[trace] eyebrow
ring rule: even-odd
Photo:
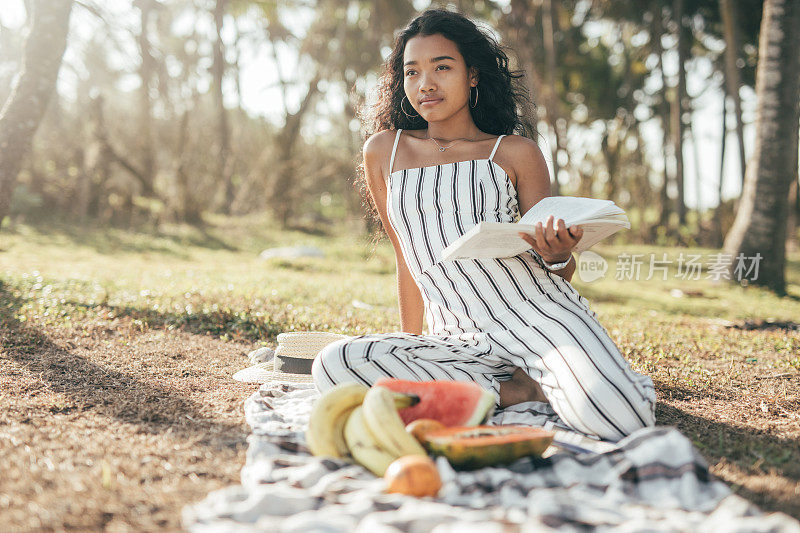
[[[448,56],[439,56],[431,59],[430,62],[433,63],[447,59],[455,61],[454,57]],[[404,63],[404,66],[417,64],[417,61],[411,60],[413,61],[408,61]]]

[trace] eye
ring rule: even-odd
[[[439,65],[438,64],[437,69],[440,67],[444,67],[442,68],[447,69],[451,68],[447,65]]]
[[[405,75],[408,76],[416,72],[412,69],[410,69],[406,71]]]

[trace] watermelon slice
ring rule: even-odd
[[[416,395],[420,398],[420,402],[410,407],[400,409],[399,413],[404,423],[408,424],[414,420],[426,418],[436,420],[447,426],[476,426],[486,421],[494,411],[495,397],[491,391],[485,390],[476,383],[440,380],[436,381],[416,382],[383,377],[374,384],[397,392]]]

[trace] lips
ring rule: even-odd
[[[419,102],[421,106],[429,106],[434,105],[442,101],[444,99],[440,98],[424,98],[426,99],[421,99]]]

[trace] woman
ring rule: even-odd
[[[398,36],[382,76],[373,133],[364,145],[364,177],[373,202],[396,253],[399,304],[403,333],[363,335],[329,345],[318,356],[312,369],[316,385],[323,391],[340,382],[357,381],[368,385],[385,376],[418,381],[436,379],[474,381],[495,392],[500,407],[531,400],[547,401],[566,424],[586,434],[614,441],[641,427],[654,425],[655,394],[651,378],[634,373],[585,301],[569,283],[576,265],[571,253],[583,233],[579,227],[568,228],[553,217],[526,239],[533,249],[512,258],[441,261],[441,250],[482,220],[512,222],[549,193],[550,181],[546,164],[535,141],[512,133],[523,128],[525,96],[515,88],[506,55],[493,39],[460,14],[444,10],[429,10],[413,20]],[[423,315],[428,325],[428,334],[422,335]]]

